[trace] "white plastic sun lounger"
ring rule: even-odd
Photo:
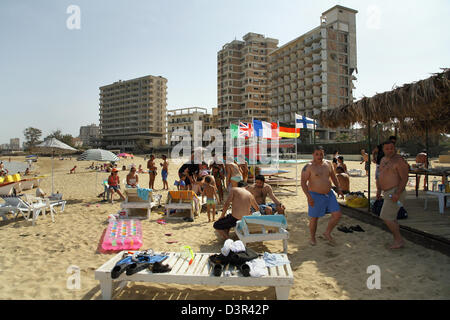
[[[123,251],[112,258],[95,271],[95,279],[100,281],[102,296],[104,300],[108,300],[112,298],[113,292],[117,286],[120,287],[119,291],[124,288],[127,282],[173,283],[191,285],[195,284],[221,287],[225,285],[236,286],[250,286],[275,287],[277,299],[282,300],[288,300],[290,289],[294,282],[292,270],[290,264],[267,268],[268,270],[268,276],[258,277],[244,277],[235,267],[228,265],[224,271],[230,271],[232,276],[225,276],[223,271],[221,276],[217,277],[213,275],[213,269],[208,259],[212,253],[196,253],[193,261],[190,266],[188,261],[180,257],[176,252],[165,253],[170,257],[162,263],[167,265],[173,269],[166,273],[152,273],[146,269],[128,277],[125,272],[116,279],[111,279],[111,271],[115,265],[123,257]]]

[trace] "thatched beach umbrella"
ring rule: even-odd
[[[345,127],[349,127],[356,123],[363,123],[367,125],[369,139],[368,144],[369,162],[371,153],[370,138],[370,129],[373,121],[380,123],[387,123],[398,122],[400,130],[404,130],[410,135],[419,136],[425,134],[426,138],[427,152],[428,154],[428,132],[450,132],[450,69],[446,68],[443,72],[435,74],[429,78],[401,86],[396,88],[391,91],[377,94],[370,98],[365,97],[355,102],[350,103],[331,110],[323,111],[319,114],[319,120],[322,126],[330,128]],[[370,168],[369,166],[368,188],[370,201]]]

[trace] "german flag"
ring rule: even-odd
[[[288,138],[298,138],[300,135],[300,128],[295,128],[295,124],[290,124],[282,122],[280,122],[279,125],[279,137]]]

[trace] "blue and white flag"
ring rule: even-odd
[[[316,124],[315,120],[307,117],[296,114],[295,113],[296,122],[295,120],[295,125],[296,129],[300,128],[301,129],[314,129],[315,124]]]

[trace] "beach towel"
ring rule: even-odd
[[[144,188],[139,188],[138,186],[137,190],[137,194],[139,197],[140,198],[146,201],[148,201],[149,197],[149,195],[152,191],[152,189]]]
[[[238,226],[239,231],[245,232],[244,231],[244,230],[248,230],[248,223],[252,223],[252,221],[257,222],[263,220],[278,223],[280,223],[282,228],[286,228],[287,226],[287,221],[284,215],[254,215],[250,216],[244,216],[241,221],[241,222]]]
[[[263,259],[265,262],[266,267],[271,267],[278,266],[291,263],[289,261],[288,259],[279,254],[272,254],[265,252],[263,256]]]

